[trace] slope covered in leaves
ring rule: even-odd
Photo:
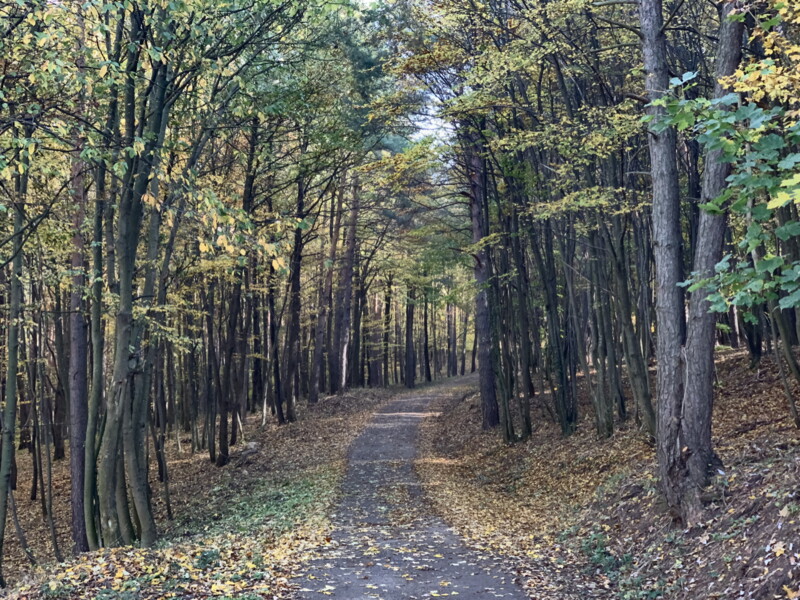
[[[725,467],[706,494],[707,521],[689,532],[676,526],[658,494],[653,451],[632,425],[623,426],[609,441],[596,439],[590,407],[583,405],[583,420],[576,434],[566,439],[543,418],[529,443],[504,446],[494,433],[480,433],[480,411],[477,396],[437,406],[442,415],[428,420],[421,435],[421,456],[417,466],[434,506],[473,544],[506,554],[524,577],[530,598],[800,598],[800,500],[797,483],[800,478],[800,444],[787,412],[775,364],[765,358],[757,371],[749,371],[747,358],[740,352],[724,351],[718,357],[714,441]]]
[[[171,483],[174,520],[168,522],[158,481],[152,482],[159,521],[166,540],[155,549],[125,547],[85,554],[58,565],[46,564],[26,573],[20,556],[14,564],[16,586],[9,597],[20,599],[39,598],[92,598],[139,599],[179,597],[214,598],[237,598],[288,597],[294,588],[291,581],[298,568],[318,545],[327,543],[330,525],[326,519],[344,471],[346,450],[376,406],[388,395],[384,390],[360,390],[349,395],[322,399],[318,405],[302,411],[297,423],[261,428],[255,415],[245,425],[245,442],[233,450],[231,464],[221,469],[209,468],[207,454],[189,454],[187,442],[182,453],[174,443],[170,448],[170,465],[180,464]],[[43,546],[48,538],[41,529],[37,503],[18,503],[23,523],[30,526],[28,536]],[[55,488],[67,490],[67,470],[59,464],[55,471]],[[68,523],[69,503],[59,501],[61,523]],[[61,544],[66,548],[68,533],[61,528]],[[46,556],[44,549],[36,548],[38,556]],[[19,553],[16,539],[11,546]]]

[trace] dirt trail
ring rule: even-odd
[[[430,511],[413,468],[418,428],[431,401],[438,397],[465,393],[465,380],[461,379],[400,394],[376,414],[366,429],[355,441],[350,450],[348,470],[343,483],[343,495],[334,517],[335,530],[332,543],[312,565],[301,581],[300,599],[336,598],[346,600],[377,599],[391,600],[454,597],[462,600],[491,598],[524,599],[525,595],[510,573],[505,572],[498,558],[469,550],[455,532]]]

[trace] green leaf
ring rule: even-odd
[[[717,215],[723,214],[724,212],[718,205],[713,202],[705,203],[699,205],[700,209],[710,214]]]
[[[768,273],[772,274],[773,272],[784,264],[784,259],[780,256],[770,256],[764,258],[757,263],[756,267],[756,271],[760,273]]]
[[[779,135],[772,133],[761,138],[755,146],[761,151],[765,151],[778,150],[784,148],[786,145],[786,141]]]
[[[789,170],[793,168],[798,163],[800,163],[800,153],[794,153],[787,156],[782,160],[778,164],[778,168],[782,170]]]
[[[781,240],[785,241],[792,237],[800,236],[800,224],[796,221],[789,221],[775,230],[775,235],[781,239]]]
[[[792,293],[784,297],[779,300],[779,305],[781,309],[786,309],[795,307],[800,306],[800,288]]]

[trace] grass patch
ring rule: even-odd
[[[339,475],[338,470],[330,463],[283,478],[268,477],[253,481],[245,490],[231,490],[222,485],[212,489],[210,503],[214,508],[212,513],[195,517],[187,516],[176,528],[213,536],[223,533],[250,533],[256,530],[267,532],[276,537],[290,530],[298,524],[323,516],[335,497]]]

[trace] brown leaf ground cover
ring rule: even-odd
[[[360,390],[344,396],[326,398],[313,408],[301,407],[298,422],[279,427],[271,424],[261,429],[258,414],[249,418],[244,425],[244,442],[232,449],[230,465],[220,469],[210,464],[207,453],[191,454],[189,440],[184,440],[180,452],[174,440],[169,445],[170,486],[174,520],[168,522],[160,483],[153,479],[154,507],[163,542],[155,549],[121,548],[88,553],[58,565],[53,564],[49,534],[42,520],[40,503],[17,497],[20,521],[40,566],[32,568],[26,561],[10,522],[6,571],[14,586],[9,593],[10,598],[92,599],[138,600],[175,597],[249,600],[288,597],[294,592],[293,577],[315,547],[328,541],[330,526],[327,517],[344,472],[347,448],[378,406],[391,396],[388,390]],[[53,470],[54,508],[61,549],[69,555],[69,490],[67,461],[58,461]],[[30,481],[25,454],[19,456],[19,482]]]
[[[430,409],[442,413],[423,424],[417,469],[437,510],[475,546],[506,554],[525,581],[530,598],[689,598],[800,598],[800,444],[788,414],[776,367],[767,359],[753,372],[744,353],[728,350],[719,352],[717,371],[718,386],[714,418],[714,440],[725,466],[707,493],[707,522],[691,531],[683,531],[670,516],[658,494],[653,451],[632,423],[622,425],[611,439],[600,441],[595,434],[590,408],[583,404],[583,418],[577,433],[567,439],[542,416],[531,441],[507,446],[493,433],[481,432],[478,396],[440,402]]]

